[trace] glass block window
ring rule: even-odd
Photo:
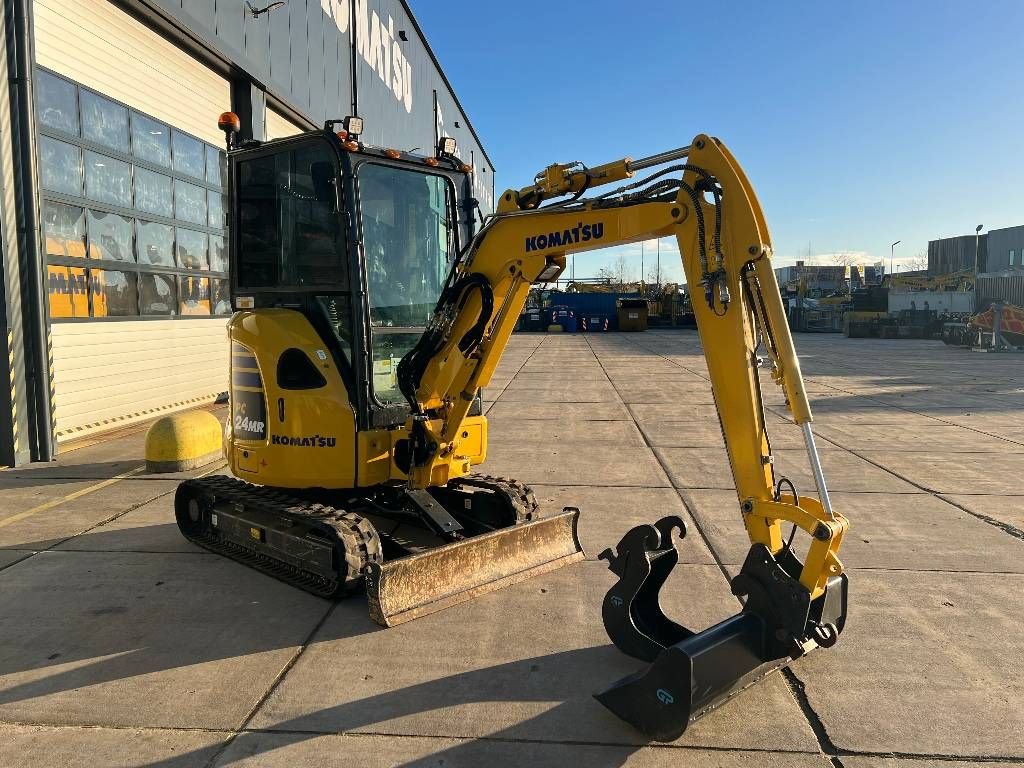
[[[132,126],[132,153],[138,159],[149,162],[164,168],[171,168],[170,130],[168,126],[134,111],[131,114]]]
[[[139,315],[137,285],[138,275],[133,272],[91,269],[90,292],[92,297],[94,317],[130,317]]]
[[[105,146],[115,150],[122,150],[128,146],[128,111],[126,107],[90,91],[81,89],[79,101],[81,112],[82,135],[85,139]]]
[[[152,273],[140,273],[139,278],[139,290],[140,310],[142,315],[153,316],[170,316],[176,314],[177,306],[176,278],[172,275]]]
[[[35,90],[37,118],[41,125],[66,133],[79,135],[78,90],[74,84],[40,70],[35,82]]]
[[[44,135],[40,137],[38,145],[39,149],[40,181],[42,190],[76,196],[82,196],[82,158],[81,149],[71,144]]]
[[[205,148],[201,141],[178,131],[174,130],[172,134],[172,142],[174,161],[173,169],[194,178],[204,179],[206,171]]]
[[[40,184],[42,188],[41,226],[47,269],[50,315],[53,320],[113,319],[129,317],[182,318],[229,314],[224,194],[226,163],[222,149],[45,69],[37,69],[35,83]]]

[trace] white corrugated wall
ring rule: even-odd
[[[106,0],[34,0],[35,49],[37,63],[218,146],[223,145],[223,134],[217,127],[217,116],[230,108],[230,86],[226,80]]]
[[[266,140],[272,140],[292,136],[304,131],[304,129],[295,124],[285,117],[270,109],[266,109],[266,115],[265,122]]]
[[[206,320],[167,320],[82,323],[56,323],[52,325],[58,438],[66,439],[152,417],[163,412],[209,402],[227,389],[228,347],[225,317]]]
[[[227,389],[228,347],[225,333],[226,317],[206,319],[108,321],[52,324],[58,440],[148,418],[158,413],[208,401]],[[230,108],[230,83],[106,0],[34,0],[36,63],[219,146],[224,138],[216,125],[218,114]]]

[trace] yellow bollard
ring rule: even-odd
[[[218,460],[222,455],[222,428],[218,419],[208,411],[196,410],[169,415],[156,420],[147,432],[145,447],[145,454],[147,471],[153,473],[177,472],[197,468]]]

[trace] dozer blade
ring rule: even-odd
[[[579,510],[568,509],[561,514],[529,523],[504,528],[449,544],[418,554],[383,563],[369,563],[365,581],[371,619],[386,628],[406,622],[582,560],[584,556],[577,533]]]
[[[732,585],[733,593],[747,598],[742,612],[697,634],[668,619],[661,610],[657,593],[678,559],[671,531],[686,532],[678,518],[671,517],[630,530],[615,549],[600,554],[620,578],[605,597],[603,616],[610,639],[625,653],[654,663],[594,695],[603,705],[655,741],[671,741],[681,736],[689,724],[761,679],[817,647],[833,646],[845,624],[848,580],[844,574],[830,579],[825,593],[812,602],[795,579],[799,564],[787,550],[774,557],[765,546],[754,545]]]

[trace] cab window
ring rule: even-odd
[[[453,263],[456,246],[453,225],[453,207],[449,182],[445,177],[409,169],[366,163],[358,170],[358,186],[369,308],[374,393],[381,403],[405,402],[397,386],[396,373],[398,361],[412,348],[422,333],[439,297]]]
[[[335,155],[325,142],[314,142],[239,161],[237,190],[239,243],[237,277],[239,287],[296,289],[308,286],[349,286],[345,234],[337,210],[339,174]]]

